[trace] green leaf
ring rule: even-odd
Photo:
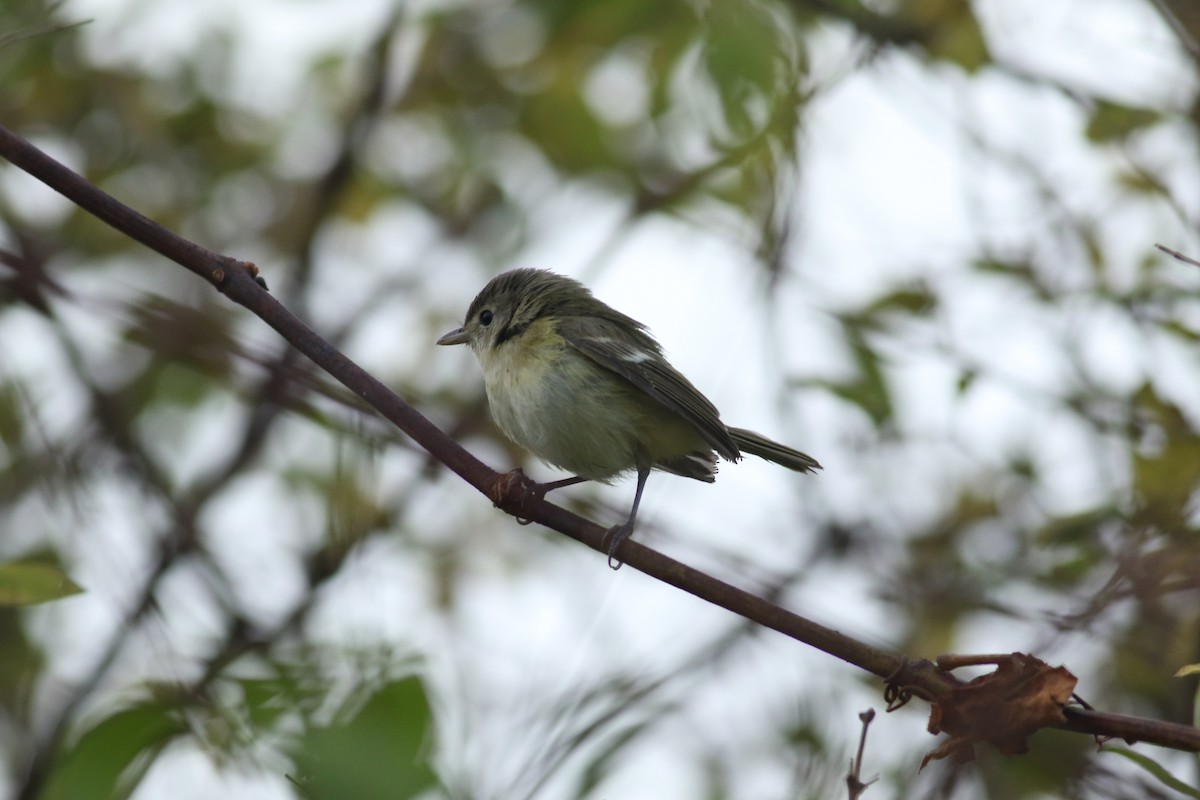
[[[7,381],[0,385],[0,443],[15,452],[20,452],[22,440],[24,433],[26,408],[22,402],[20,386],[14,381]]]
[[[1097,102],[1086,127],[1086,135],[1089,140],[1096,143],[1108,143],[1122,141],[1140,129],[1155,125],[1161,118],[1160,113],[1147,109],[1114,103],[1102,100]]]
[[[1035,540],[1041,546],[1085,546],[1097,539],[1103,527],[1124,523],[1120,512],[1116,507],[1106,505],[1093,508],[1074,514],[1065,515],[1051,518],[1035,533]]]
[[[1186,527],[1189,501],[1196,485],[1200,484],[1200,434],[1193,427],[1189,418],[1179,406],[1158,394],[1152,384],[1144,384],[1133,397],[1140,433],[1147,443],[1138,448],[1134,459],[1133,484],[1139,503],[1132,521],[1138,525],[1149,525],[1166,530]]]
[[[1161,765],[1146,755],[1121,747],[1105,747],[1102,751],[1120,755],[1139,765],[1150,773],[1166,786],[1188,797],[1200,799],[1200,790],[1183,782],[1170,773]]]
[[[1200,662],[1183,666],[1175,673],[1174,677],[1180,678],[1195,675],[1200,675]],[[1198,682],[1193,700],[1193,725],[1200,728],[1200,684]]]
[[[292,677],[277,677],[264,679],[246,679],[238,681],[243,693],[243,700],[248,720],[253,727],[260,730],[272,728],[285,714],[301,707],[305,701],[302,691]]]
[[[882,313],[895,312],[918,316],[927,314],[935,310],[937,305],[937,295],[924,286],[913,286],[913,287],[895,290],[884,295],[875,300],[860,313],[863,318],[868,319]]]
[[[1168,184],[1159,176],[1144,168],[1134,166],[1134,168],[1119,170],[1115,177],[1116,182],[1123,188],[1133,193],[1163,197],[1170,197],[1171,190]]]
[[[105,800],[128,797],[154,761],[142,756],[156,753],[185,729],[169,707],[160,703],[147,703],[120,711],[102,720],[84,734],[66,754],[50,779],[40,800]]]
[[[603,126],[593,113],[578,90],[581,79],[580,74],[564,67],[544,90],[527,98],[522,108],[521,127],[528,136],[541,143],[544,155],[557,166],[569,172],[585,172],[608,167],[611,160],[607,148]]]
[[[294,758],[300,773],[294,780],[304,797],[314,800],[353,798],[360,800],[413,797],[439,785],[437,779],[428,762],[432,717],[424,687],[418,678],[410,677],[389,684],[375,694],[347,721],[307,731]]]
[[[758,98],[772,94],[781,61],[780,32],[776,23],[763,8],[753,3],[711,3],[707,9],[704,63],[721,99],[726,119],[734,130],[744,135],[748,134],[755,128],[750,115],[750,104]]]
[[[933,58],[957,64],[968,72],[974,72],[991,62],[991,58],[983,32],[970,3],[965,0],[909,0],[903,14],[909,22],[926,29],[921,37],[927,53]]]
[[[873,347],[867,342],[864,331],[853,325],[846,325],[846,343],[851,347],[859,373],[858,379],[831,387],[837,395],[857,406],[869,416],[878,429],[892,420],[894,411],[888,386],[879,355]]]
[[[975,383],[979,377],[978,370],[971,368],[963,368],[956,383],[956,390],[958,395],[961,396],[967,393]]]
[[[81,593],[84,590],[71,580],[61,569],[51,564],[32,562],[12,562],[0,565],[0,605],[21,606],[38,604]]]

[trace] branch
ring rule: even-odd
[[[359,396],[431,454],[508,513],[522,519],[536,521],[605,554],[604,528],[549,503],[529,490],[528,482],[495,472],[455,442],[411,406],[310,329],[272,297],[258,279],[255,265],[212,252],[179,236],[123,204],[0,125],[0,155],[105,222],[203,278],[233,301],[257,315],[295,348]],[[875,648],[812,621],[628,539],[617,551],[621,560],[634,569],[843,660],[886,680],[900,704],[912,694],[933,701],[964,685],[958,679],[925,660],[915,662]],[[1184,750],[1200,751],[1200,729],[1157,721],[1067,708],[1064,729],[1158,744]]]
[[[862,724],[860,739],[856,757],[851,760],[850,769],[846,779],[849,800],[858,800],[869,786],[878,780],[878,775],[864,782],[861,778],[861,772],[867,734],[870,723],[874,720],[875,714],[874,709],[869,709],[859,714],[859,718]]]
[[[1193,266],[1200,267],[1200,261],[1186,255],[1181,252],[1165,246],[1161,244],[1156,244],[1155,247],[1161,251],[1170,255],[1181,262]]]

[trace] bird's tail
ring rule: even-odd
[[[807,473],[822,468],[816,460],[804,453],[788,447],[750,430],[730,427],[729,432],[741,451],[751,454],[798,472]]]

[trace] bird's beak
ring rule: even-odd
[[[436,345],[453,345],[464,344],[468,342],[468,335],[464,328],[460,327],[445,334],[436,341]]]

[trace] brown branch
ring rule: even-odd
[[[0,154],[108,224],[202,277],[232,300],[256,314],[294,347],[358,395],[440,461],[507,512],[522,519],[534,520],[604,553],[604,529],[530,493],[527,482],[494,472],[446,435],[421,414],[292,315],[256,281],[257,269],[251,264],[209,251],[171,232],[123,204],[0,125]],[[630,539],[619,548],[619,558],[631,567],[696,596],[816,648],[887,680],[901,697],[912,694],[932,701],[962,684],[956,678],[927,661],[914,661],[880,650],[800,616],[773,603],[667,557]],[[1157,721],[1067,708],[1066,730],[1154,743],[1183,750],[1200,751],[1200,729]]]

